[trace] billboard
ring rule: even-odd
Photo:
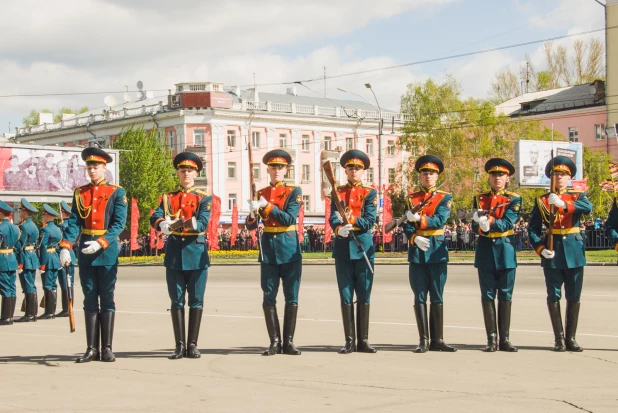
[[[51,202],[63,199],[70,201],[76,188],[88,184],[90,180],[87,174],[85,162],[81,158],[81,152],[83,148],[74,147],[46,146],[0,143],[0,173],[2,177],[0,181],[0,195],[4,201],[19,201],[20,197],[25,197],[32,202]],[[106,178],[109,182],[118,184],[118,151],[106,150],[115,161],[107,166]]]
[[[561,142],[525,140],[521,140],[515,143],[515,181],[518,186],[525,187],[548,187],[550,182],[549,178],[545,176],[545,167],[551,159],[551,151],[554,150],[554,156],[565,156],[571,158],[577,167],[577,171],[576,176],[572,179],[583,179],[583,144],[576,142]]]

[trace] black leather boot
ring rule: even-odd
[[[25,312],[24,316],[13,321],[17,322],[36,322],[37,320],[36,313],[37,315],[37,295],[35,291],[31,293],[25,293]]]
[[[353,304],[343,304],[341,305],[343,324],[344,327],[345,343],[344,347],[339,350],[339,354],[348,354],[356,351],[356,345],[355,338],[356,340],[354,313]]]
[[[298,307],[298,304],[286,304],[284,314],[283,340],[282,353],[289,355],[300,355],[301,351],[297,349],[293,342],[294,335],[295,331]]]
[[[172,308],[170,311],[172,320],[174,336],[175,340],[175,348],[173,354],[169,358],[174,360],[183,358],[186,351],[185,321],[185,308]]]
[[[498,318],[499,342],[499,351],[515,352],[519,351],[516,347],[512,345],[509,340],[510,329],[511,311],[512,301],[498,301]]]
[[[580,307],[580,302],[575,302],[567,301],[566,314],[566,350],[574,352],[582,352],[583,348],[579,346],[575,339],[576,332],[578,323],[578,319]]]
[[[54,290],[50,290],[44,289],[45,311],[43,315],[38,318],[42,320],[49,319],[54,319],[55,317],[57,292]]]
[[[99,333],[100,329],[99,324],[99,313],[95,313],[85,312],[85,329],[87,344],[87,350],[82,356],[76,359],[76,363],[84,363],[96,360],[100,360],[100,354],[99,347],[100,339]]]
[[[69,316],[68,305],[68,294],[66,290],[61,290],[61,295],[62,311],[55,315],[55,317],[67,317]]]
[[[432,303],[430,306],[430,334],[431,338],[430,343],[429,350],[432,351],[455,352],[457,349],[447,344],[443,341],[443,304],[436,304]]]
[[[16,301],[16,297],[2,297],[2,303],[0,319],[0,325],[13,325],[13,319]]]
[[[371,353],[375,353],[378,351],[371,346],[368,342],[369,320],[370,312],[370,304],[363,304],[357,303],[357,320],[356,318],[357,326],[357,352]]]
[[[414,307],[416,322],[419,334],[419,344],[413,352],[420,353],[424,353],[428,351],[429,347],[428,317],[427,316],[427,307],[426,302],[422,304],[415,304]]]
[[[198,349],[198,341],[200,329],[202,318],[203,308],[189,308],[188,337],[186,354],[186,357],[191,358],[200,358],[201,355]]]
[[[115,312],[100,312],[99,316],[101,332],[101,361],[106,362],[115,362],[115,357],[112,350],[113,335],[115,318]]]
[[[482,306],[484,321],[485,328],[487,337],[487,347],[482,351],[489,352],[495,352],[498,346],[497,341],[496,314],[495,301],[484,300],[482,302]]]
[[[282,352],[281,340],[280,325],[277,313],[277,309],[276,306],[263,306],[264,315],[268,334],[269,335],[270,343],[268,350],[265,351],[261,354],[264,356],[271,356]]]
[[[559,301],[555,302],[548,302],[548,308],[554,334],[555,340],[553,351],[560,352],[565,352],[566,348],[562,320],[561,316],[560,303]]]

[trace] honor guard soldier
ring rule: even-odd
[[[546,165],[545,173],[550,179],[553,172],[555,183],[555,193],[547,193],[537,198],[530,217],[529,226],[529,238],[533,247],[540,256],[547,289],[547,303],[555,338],[554,351],[562,352],[566,350],[579,352],[584,350],[575,341],[584,273],[584,268],[586,264],[584,240],[580,232],[580,220],[582,215],[591,213],[592,205],[585,192],[566,189],[568,182],[576,173],[576,166],[572,160],[563,156],[557,156]],[[567,300],[566,313],[566,343],[563,327],[560,306],[561,290],[563,283]],[[546,247],[547,237],[553,237],[553,251]],[[555,213],[555,220],[550,224],[550,212],[553,206]],[[543,225],[548,229],[543,236]]]
[[[69,317],[69,312],[68,297],[66,293],[67,288],[71,288],[71,297],[74,297],[74,267],[77,263],[76,256],[72,247],[69,251],[71,259],[71,263],[65,267],[68,272],[70,286],[66,286],[66,277],[60,276],[58,280],[61,288],[61,293],[62,311],[55,315],[58,317]],[[60,212],[62,220],[60,226],[64,238],[68,224],[66,220],[71,216],[71,207],[63,200],[61,204]]]
[[[21,220],[20,228],[21,234],[15,246],[19,268],[22,272],[19,275],[20,282],[22,289],[25,294],[25,315],[14,322],[37,322],[38,307],[37,292],[35,282],[36,272],[40,266],[37,248],[37,243],[39,239],[39,230],[31,217],[39,211],[29,202],[23,197],[20,202],[20,207],[19,212]]]
[[[406,217],[407,221],[403,226],[404,232],[409,240],[408,258],[409,264],[409,281],[415,297],[414,307],[420,340],[415,352],[438,351],[453,352],[457,349],[446,344],[443,339],[443,292],[447,277],[448,251],[444,233],[444,226],[451,213],[452,203],[452,195],[436,189],[436,185],[439,175],[444,169],[443,163],[438,157],[431,155],[424,155],[415,162],[415,170],[419,172],[421,185],[420,190],[408,196]],[[428,326],[427,307],[427,299],[428,293],[431,301]],[[427,203],[417,212],[412,214],[412,209],[424,202]]]
[[[111,156],[101,149],[91,147],[83,150],[81,155],[86,164],[87,172],[92,182],[75,190],[72,205],[72,214],[66,221],[65,234],[61,243],[60,263],[64,266],[71,264],[70,250],[80,236],[79,257],[78,261],[80,280],[84,296],[84,305],[87,349],[83,356],[75,360],[80,363],[96,360],[111,362],[116,361],[112,349],[112,343],[115,314],[114,292],[117,275],[118,255],[118,245],[117,238],[124,229],[127,215],[127,200],[125,190],[121,187],[110,183],[105,179],[106,165],[113,160]]]
[[[618,252],[618,197],[614,197],[611,209],[605,224],[605,229],[606,235],[614,249]]]
[[[369,185],[363,185],[362,178],[366,170],[370,165],[370,160],[366,154],[359,150],[349,150],[340,157],[340,164],[344,169],[349,183],[336,189],[346,211],[349,223],[345,225],[338,214],[333,202],[329,222],[336,235],[332,256],[335,260],[336,274],[340,297],[345,338],[345,345],[338,353],[347,354],[352,352],[377,353],[376,349],[368,343],[370,308],[370,299],[372,288],[375,251],[373,241],[372,230],[376,220],[378,200],[377,191]],[[354,294],[356,294],[357,308],[355,321],[353,304]],[[362,251],[350,235],[352,231],[362,246]]]
[[[288,167],[292,162],[291,156],[285,150],[277,149],[264,154],[263,160],[270,178],[270,185],[258,191],[259,201],[250,200],[250,214],[246,221],[248,230],[258,229],[258,215],[262,219],[264,230],[260,240],[260,261],[261,285],[263,293],[263,309],[270,342],[269,348],[262,355],[269,356],[281,353],[291,355],[300,355],[301,353],[293,343],[298,309],[298,298],[302,267],[300,247],[296,222],[302,203],[302,192],[300,187],[286,184],[284,180]],[[282,282],[285,301],[283,339],[283,347],[281,341],[281,335],[276,303],[280,282]]]
[[[473,233],[479,235],[475,253],[475,263],[478,273],[485,327],[487,335],[487,343],[486,352],[494,352],[498,349],[502,351],[516,352],[517,348],[510,343],[509,338],[512,296],[517,264],[515,246],[514,226],[520,214],[522,200],[518,194],[506,190],[511,177],[515,172],[515,167],[508,161],[501,158],[492,158],[485,163],[485,170],[489,175],[490,191],[478,194],[474,197]],[[496,311],[495,306],[496,292],[498,300],[498,320],[496,329]]]
[[[43,286],[45,313],[38,319],[51,319],[55,318],[57,294],[56,283],[59,271],[62,267],[60,261],[57,250],[57,245],[62,239],[62,232],[58,226],[54,223],[54,219],[60,215],[47,204],[43,204],[43,217],[42,215],[43,226],[40,232],[41,239],[38,250],[42,282]]]
[[[0,313],[0,325],[12,325],[14,312],[16,301],[16,272],[18,268],[18,263],[14,252],[14,248],[20,235],[20,231],[18,227],[11,222],[10,217],[14,210],[4,202],[0,200],[0,294],[2,297],[2,301]]]
[[[150,219],[151,226],[161,231],[168,236],[164,261],[168,291],[171,302],[171,315],[176,346],[170,359],[199,358],[198,340],[203,311],[204,296],[207,279],[208,268],[210,264],[205,236],[212,208],[212,196],[196,187],[194,181],[203,167],[201,159],[193,153],[181,152],[174,158],[173,163],[180,181],[180,189],[163,195],[161,203]],[[185,296],[188,291],[189,312],[188,341],[185,337]]]

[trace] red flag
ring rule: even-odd
[[[209,249],[214,250],[219,250],[219,239],[218,232],[220,216],[221,199],[217,196],[213,194],[212,197],[212,201],[211,214],[207,231],[208,237]]]
[[[150,248],[155,250],[156,246],[157,237],[155,228],[152,226],[151,225],[150,234]],[[150,209],[150,215],[151,217],[154,213],[154,209]]]
[[[331,241],[332,233],[332,229],[330,226],[329,221],[331,212],[331,202],[330,198],[325,198],[325,216],[324,237],[324,242],[325,244]]]
[[[587,191],[588,189],[587,181],[587,177],[581,180],[572,180],[571,182],[574,190],[579,191]]]
[[[130,235],[131,241],[131,250],[136,250],[140,248],[138,241],[139,218],[138,201],[134,198],[132,198],[131,217]]]
[[[298,217],[298,225],[299,243],[303,244],[304,238],[304,202],[301,206]]]
[[[238,212],[237,205],[235,204],[233,205],[232,216],[231,233],[230,246],[234,246],[237,238],[238,232]]]
[[[382,225],[382,229],[383,241],[384,243],[392,241],[392,232],[385,233],[385,224],[392,221],[392,204],[391,197],[388,191],[393,188],[391,186],[384,192],[383,197],[383,204]]]

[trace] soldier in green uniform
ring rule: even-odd
[[[508,161],[501,158],[492,158],[485,163],[485,170],[489,175],[490,191],[477,194],[474,199],[473,232],[479,236],[475,254],[475,266],[478,270],[481,297],[487,340],[486,352],[495,352],[498,348],[502,351],[516,352],[517,348],[510,343],[509,336],[512,298],[517,264],[515,246],[514,226],[520,214],[522,200],[518,194],[506,190],[511,177],[515,172],[515,167]],[[498,328],[496,328],[496,311],[495,304],[496,294],[498,299]],[[499,346],[497,336],[499,330]]]
[[[159,206],[150,219],[151,226],[168,235],[164,264],[166,268],[166,278],[171,305],[171,314],[176,347],[169,359],[197,358],[201,356],[197,345],[202,317],[205,288],[210,263],[205,238],[212,207],[212,196],[195,187],[195,179],[204,166],[201,160],[195,153],[181,152],[174,158],[173,163],[180,181],[180,189],[164,195]],[[189,319],[188,342],[185,337],[185,297],[188,292]],[[172,229],[179,220],[185,223],[180,228]]]
[[[415,297],[414,309],[420,338],[419,345],[414,352],[438,351],[453,352],[457,349],[445,343],[443,339],[443,292],[447,277],[448,251],[444,233],[444,226],[451,213],[452,203],[452,194],[436,190],[436,185],[439,175],[444,169],[443,163],[438,157],[431,155],[423,155],[415,163],[415,170],[419,172],[421,185],[419,190],[408,196],[406,217],[407,221],[402,227],[409,240],[408,258],[409,264],[409,281]],[[429,199],[433,197],[419,212],[411,213],[414,207]],[[431,304],[428,325],[427,308],[427,298],[429,294]]]
[[[584,240],[580,232],[580,220],[582,215],[591,213],[592,205],[585,192],[566,189],[568,182],[576,173],[576,166],[572,160],[563,156],[557,156],[546,165],[545,173],[547,177],[555,176],[555,193],[547,193],[537,198],[530,217],[529,226],[529,238],[533,247],[540,256],[547,289],[547,303],[555,338],[554,351],[563,352],[567,350],[578,352],[584,351],[575,341],[580,305],[580,300],[583,284],[584,268],[586,264]],[[560,308],[561,291],[563,284],[567,301],[566,312],[566,343]],[[547,249],[547,236],[553,236],[553,250]],[[555,219],[552,224],[549,217],[551,208],[555,209]],[[543,225],[548,228],[547,233],[543,233]]]
[[[370,307],[370,300],[373,282],[373,273],[375,252],[373,242],[372,231],[376,218],[378,201],[377,190],[361,182],[366,169],[370,166],[370,160],[366,154],[359,150],[350,150],[341,155],[340,162],[345,171],[348,181],[346,185],[337,187],[337,191],[346,211],[349,223],[345,226],[333,202],[329,222],[336,236],[334,243],[332,256],[335,260],[336,274],[340,297],[345,338],[344,346],[338,353],[347,354],[354,352],[376,353],[378,351],[368,343]],[[352,231],[365,251],[366,257],[362,253],[351,236]],[[353,303],[355,293],[357,302],[356,331]]]
[[[62,239],[62,232],[58,226],[54,223],[54,219],[60,215],[47,204],[43,204],[43,226],[40,231],[41,239],[39,246],[39,255],[40,269],[42,273],[43,288],[45,304],[45,313],[37,318],[40,320],[55,318],[57,294],[56,283],[61,266],[57,250],[57,245]]]
[[[614,197],[611,210],[605,223],[605,229],[606,235],[614,249],[618,252],[618,197]]]
[[[14,312],[16,301],[16,272],[18,268],[18,263],[14,252],[14,248],[20,235],[20,229],[9,220],[13,209],[0,199],[0,296],[2,296],[2,301],[0,313],[0,325],[12,325]]]
[[[61,290],[62,311],[55,315],[57,317],[69,317],[68,304],[67,288],[71,288],[71,296],[74,297],[74,267],[77,263],[75,254],[72,248],[69,251],[71,259],[71,263],[66,268],[69,274],[69,287],[67,284],[65,277],[61,275],[58,279]],[[71,207],[64,201],[62,200],[60,212],[62,219],[60,226],[59,226],[64,236],[66,232],[67,224],[67,220],[71,215]]]
[[[264,154],[263,163],[267,165],[267,171],[270,178],[270,185],[258,191],[259,200],[250,200],[250,213],[246,221],[247,229],[252,230],[258,227],[258,214],[265,228],[259,244],[261,249],[259,257],[263,300],[262,304],[270,343],[269,347],[262,355],[269,356],[281,353],[291,355],[300,355],[301,353],[293,343],[298,309],[298,296],[302,271],[300,247],[296,222],[302,202],[302,188],[284,183],[284,178],[292,159],[288,152],[279,148]],[[283,347],[281,343],[281,335],[276,303],[280,282],[282,282],[285,301],[283,339]]]
[[[115,316],[114,290],[117,276],[118,254],[118,237],[124,229],[127,215],[127,200],[125,190],[121,187],[110,183],[105,179],[106,165],[113,161],[112,157],[101,149],[91,147],[83,150],[81,155],[86,165],[91,182],[76,189],[73,197],[71,217],[66,220],[66,228],[61,244],[60,261],[63,266],[71,264],[70,250],[78,237],[80,237],[79,268],[80,281],[84,296],[84,303],[87,349],[83,356],[77,358],[75,362],[82,363],[97,360],[108,362],[116,361],[112,349],[112,344]]]
[[[29,202],[26,199],[22,198],[19,212],[22,223],[20,225],[21,234],[15,247],[19,268],[22,272],[19,276],[22,289],[25,294],[25,315],[14,322],[37,322],[38,307],[37,292],[35,282],[36,272],[40,266],[37,250],[37,244],[39,237],[39,230],[33,221],[32,216],[39,211]]]

